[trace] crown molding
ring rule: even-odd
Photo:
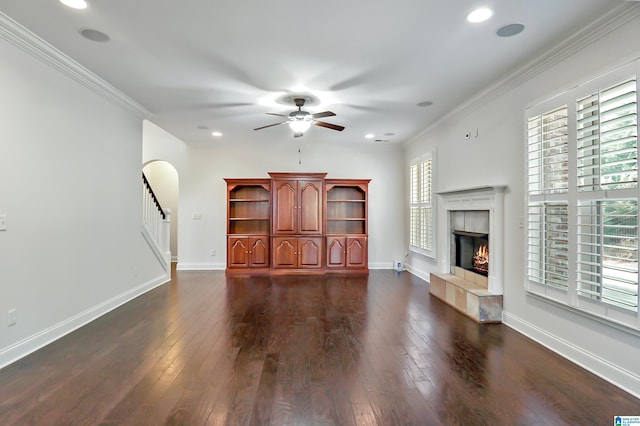
[[[425,134],[446,120],[467,109],[485,102],[513,89],[561,62],[565,59],[600,39],[606,35],[640,16],[640,5],[634,1],[621,3],[561,42],[538,57],[518,68],[513,72],[500,79],[465,102],[439,118],[423,130],[408,140],[402,145],[409,145],[416,141]]]
[[[150,118],[153,114],[144,107],[57,49],[0,11],[0,37],[37,59],[62,73],[110,101],[131,111],[142,118]]]

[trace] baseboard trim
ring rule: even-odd
[[[393,269],[393,263],[394,262],[391,261],[387,262],[381,262],[369,263],[368,265],[368,269],[372,270],[376,270]]]
[[[226,270],[226,264],[214,263],[192,263],[178,262],[176,266],[176,270],[181,270],[185,271],[192,270]],[[393,263],[391,262],[378,262],[376,263],[370,263],[367,267],[371,270],[391,270]]]
[[[526,336],[554,352],[618,387],[640,399],[640,376],[633,373],[593,354],[519,317],[508,312],[503,312],[503,324],[504,324]]]
[[[226,268],[226,264],[214,263],[190,263],[178,262],[176,266],[176,270],[182,270],[187,271],[191,270],[195,271],[200,270],[220,270],[224,271]]]
[[[405,264],[405,267],[407,271],[416,276],[429,283],[430,278],[430,274],[427,272],[413,267],[413,266]]]
[[[44,330],[22,340],[8,347],[0,349],[0,369],[5,367],[55,341],[117,308],[137,297],[157,287],[170,281],[170,277],[166,275],[162,275],[139,286],[107,300]]]

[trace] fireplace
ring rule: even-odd
[[[504,194],[507,186],[495,185],[440,192],[439,215],[442,220],[440,229],[442,254],[439,272],[431,272],[430,277],[429,292],[452,307],[480,323],[502,322],[503,288]]]
[[[504,209],[504,194],[507,186],[495,185],[439,192],[441,198],[440,211],[443,218],[441,232],[443,237],[441,272],[461,276],[485,288],[493,295],[503,295]]]

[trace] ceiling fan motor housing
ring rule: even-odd
[[[293,120],[307,120],[311,118],[310,115],[311,115],[309,112],[305,111],[294,111],[289,114],[289,118]]]

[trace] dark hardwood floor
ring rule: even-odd
[[[290,277],[226,278],[221,271],[174,272],[173,280],[12,365],[0,371],[0,425],[130,424],[135,425],[187,424],[206,425],[612,425],[614,415],[640,415],[640,401],[503,325],[478,325],[430,296],[424,282],[406,273],[372,270],[369,277]]]

